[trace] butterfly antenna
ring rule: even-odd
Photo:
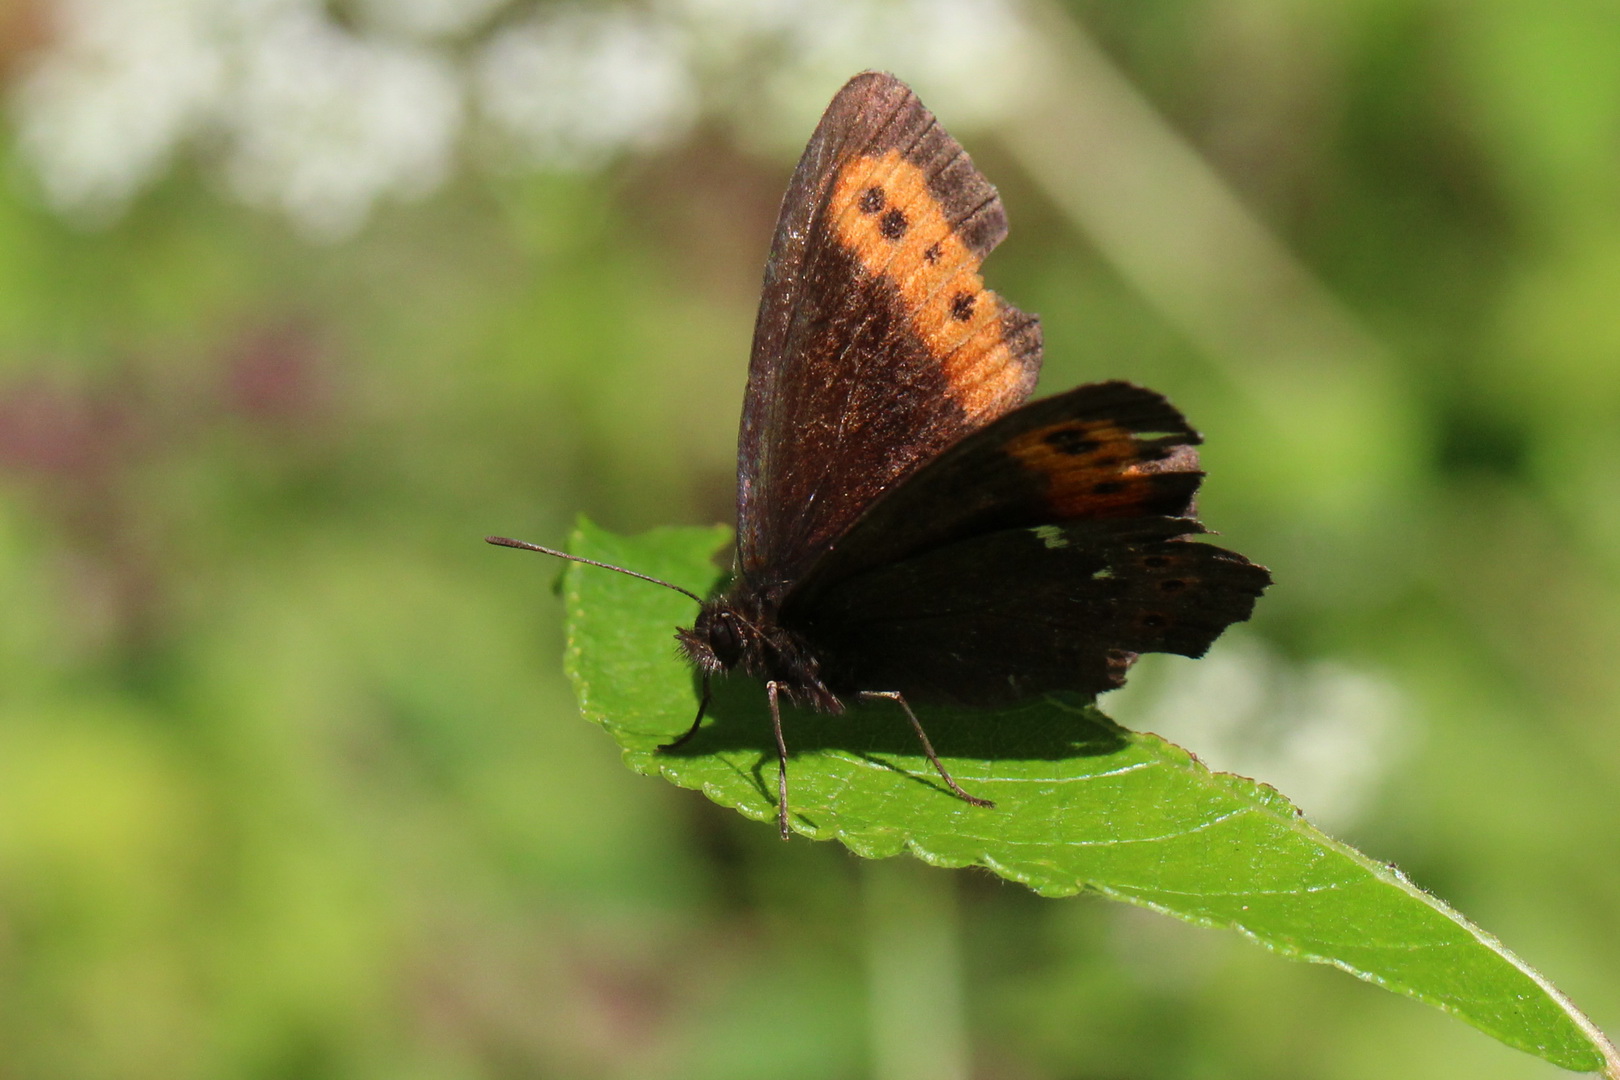
[[[485,542],[495,545],[538,552],[567,560],[603,568],[660,585],[681,593],[702,604],[702,598],[684,588],[658,578],[622,567],[574,555],[558,550],[510,538],[497,536],[487,536]]]

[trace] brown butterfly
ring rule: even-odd
[[[1042,360],[1039,323],[983,287],[979,264],[1008,232],[998,193],[904,83],[889,74],[868,72],[851,79],[836,95],[813,134],[787,190],[766,269],[739,438],[738,523],[734,578],[723,594],[701,602],[695,625],[676,636],[705,681],[696,721],[674,747],[696,733],[708,704],[710,676],[738,670],[765,682],[778,754],[778,825],[788,838],[787,751],[780,718],[781,697],[835,714],[851,699],[892,699],[909,719],[928,759],[953,792],[975,805],[992,805],[961,790],[941,763],[910,704],[1003,705],[1057,690],[1093,695],[1119,686],[1140,652],[1200,656],[1229,624],[1247,619],[1270,574],[1236,553],[1191,539],[1205,530],[1193,517],[1199,436],[1160,394],[1123,382],[1099,382],[1027,405]],[[574,556],[494,536],[489,542]]]

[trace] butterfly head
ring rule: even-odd
[[[723,599],[704,603],[692,628],[680,630],[677,635],[684,653],[703,671],[711,674],[731,670],[744,663],[746,655],[759,647],[759,632]]]
[[[828,712],[842,712],[842,702],[823,682],[820,663],[813,648],[801,637],[782,626],[768,600],[744,587],[704,603],[693,626],[676,633],[684,654],[707,676],[736,670],[773,683],[791,699]]]

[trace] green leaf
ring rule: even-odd
[[[1051,699],[999,712],[929,708],[920,714],[943,761],[967,791],[996,800],[995,809],[974,807],[949,794],[928,764],[898,708],[872,705],[837,716],[787,711],[791,827],[805,837],[839,840],[860,855],[878,859],[906,851],[939,866],[981,865],[1050,897],[1089,890],[1210,927],[1227,927],[1284,956],[1328,964],[1445,1010],[1507,1043],[1568,1069],[1620,1076],[1620,1054],[1566,998],[1489,936],[1398,872],[1317,831],[1282,794],[1253,780],[1209,770],[1184,750],[1155,736],[1125,731],[1088,704]],[[690,598],[622,575],[571,563],[567,568],[568,668],[585,715],[613,735],[631,769],[697,790],[755,820],[775,821],[775,756],[763,687],[742,677],[717,681],[710,715],[699,734],[674,753],[656,749],[688,728],[698,700],[696,677],[678,655],[672,633],[696,615]],[[730,540],[724,529],[662,530],[630,540],[581,523],[572,552],[649,573],[705,595],[723,575],[716,558]]]

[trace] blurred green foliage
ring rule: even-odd
[[[773,831],[622,769],[613,743],[580,719],[562,679],[556,568],[479,545],[490,531],[556,542],[577,510],[620,530],[730,519],[734,435],[760,265],[790,161],[759,162],[708,136],[594,175],[466,177],[422,206],[384,211],[353,241],[313,247],[183,168],[103,229],[69,225],[37,206],[12,141],[1,146],[0,341],[0,1070],[19,1077],[861,1076],[894,1057],[867,1017],[906,1015],[867,979],[890,940],[861,897],[915,890],[948,947],[931,971],[957,977],[975,1074],[987,1077],[1518,1077],[1556,1073],[1427,1008],[1214,935],[1087,900],[1047,901],[983,876],[932,871],[897,885],[832,845],[778,842]],[[992,286],[1046,321],[1048,389],[1123,376],[1167,392],[1209,437],[1203,516],[1278,578],[1251,630],[1291,659],[1339,658],[1385,673],[1412,701],[1409,745],[1346,838],[1403,869],[1509,943],[1612,1031],[1620,1028],[1620,663],[1620,199],[1620,27],[1606,6],[1373,0],[1347,5],[1180,1],[1074,9],[1127,74],[1389,349],[1389,367],[1365,375],[1390,391],[1358,399],[1370,465],[1352,476],[1274,441],[1236,386],[1265,375],[1193,348],[1045,203],[989,133],[960,133],[1009,203],[1014,234],[988,267]],[[1298,478],[1345,504],[1301,502]]]

